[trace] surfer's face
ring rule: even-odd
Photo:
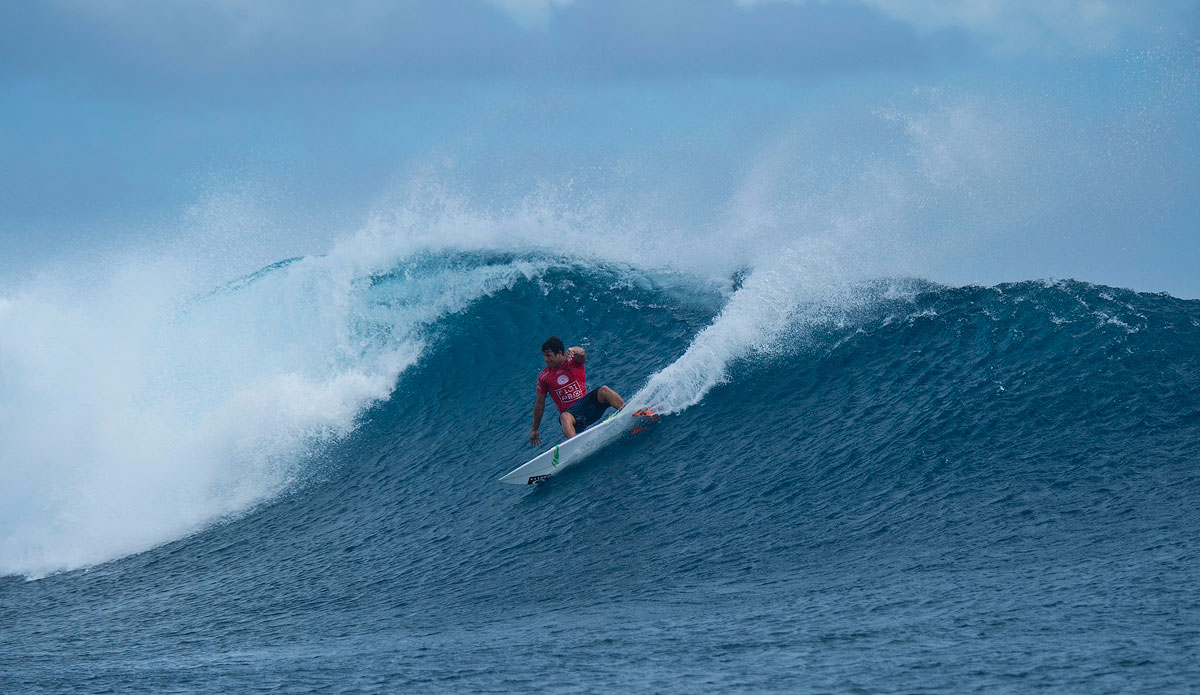
[[[546,349],[543,353],[544,360],[547,366],[554,368],[561,366],[566,359],[566,353],[556,353]]]

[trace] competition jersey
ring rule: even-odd
[[[567,410],[573,404],[586,395],[586,383],[585,368],[583,364],[577,364],[571,356],[560,367],[554,368],[548,366],[539,373],[537,381],[537,394],[544,394],[549,393],[560,412]]]

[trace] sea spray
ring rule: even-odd
[[[215,520],[243,512],[306,478],[305,464],[328,443],[351,433],[363,408],[390,395],[400,374],[422,356],[426,327],[478,299],[536,275],[546,264],[520,260],[486,263],[420,258],[397,264],[391,257],[381,267],[340,250],[327,256],[297,259],[215,292],[191,293],[184,268],[170,265],[125,267],[104,286],[73,290],[51,282],[6,300],[0,319],[0,361],[4,387],[0,405],[0,477],[0,572],[37,575],[91,564],[142,550],[194,531]]]

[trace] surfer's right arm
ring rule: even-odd
[[[529,439],[530,444],[536,446],[541,445],[541,440],[539,432],[539,428],[543,415],[545,407],[546,393],[538,393],[533,412],[533,423]]]

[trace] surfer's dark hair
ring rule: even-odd
[[[565,352],[565,346],[562,340],[556,336],[552,336],[543,343],[541,348],[542,352],[549,351],[554,354],[560,354]]]

